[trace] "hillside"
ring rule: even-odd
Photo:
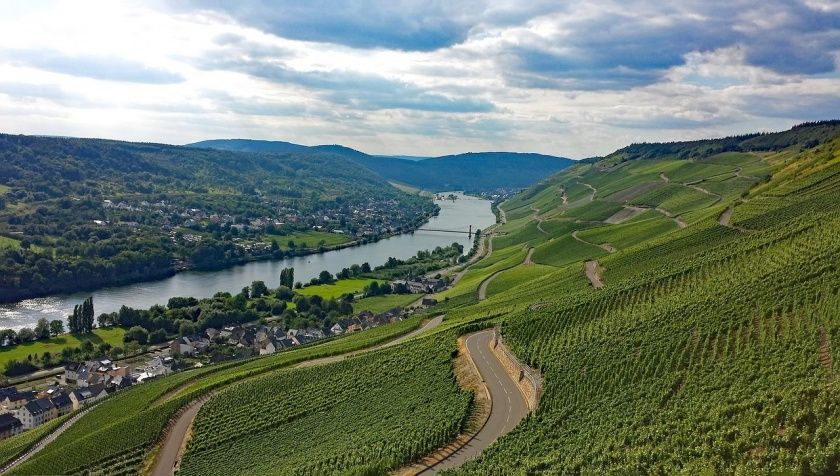
[[[445,315],[441,324],[413,339],[357,357],[318,361],[319,367],[294,368],[300,361],[368,348],[420,325],[417,318],[248,361],[195,369],[122,392],[102,404],[11,474],[138,473],[153,457],[166,423],[179,407],[214,392],[198,413],[181,468],[185,474],[383,474],[424,456],[465,429],[477,407],[454,378],[452,358],[459,355],[457,336],[499,325],[504,340],[519,359],[541,372],[545,391],[533,416],[503,428],[501,437],[477,459],[444,474],[752,474],[756,473],[833,474],[840,460],[840,394],[835,366],[840,350],[840,132],[814,123],[796,128],[796,140],[778,148],[713,152],[682,159],[672,155],[695,144],[671,145],[668,157],[629,158],[617,165],[608,159],[578,164],[546,179],[501,205],[506,221],[493,230],[491,253],[467,268],[455,287],[442,292],[427,317]],[[22,435],[0,443],[0,459],[6,461],[20,449]],[[761,136],[768,143],[784,144],[786,132]],[[710,140],[704,146],[720,147],[724,141]]]
[[[433,202],[395,189],[378,176],[343,158],[312,157],[307,154],[271,154],[245,153],[154,144],[84,139],[0,135],[0,182],[4,192],[0,199],[0,232],[4,257],[0,264],[0,300],[162,277],[184,267],[215,268],[258,258],[282,257],[287,242],[304,233],[310,243],[293,252],[313,251],[326,244],[345,242],[365,231],[389,227],[398,230],[415,228],[436,210]],[[312,231],[314,226],[345,231],[343,236]],[[365,219],[351,212],[354,208],[372,210]],[[273,244],[265,237],[276,237],[283,245]]]
[[[541,154],[500,152],[469,153],[415,160],[383,156],[373,156],[339,145],[302,146],[279,141],[256,141],[241,139],[226,140],[211,140],[190,144],[189,147],[203,147],[227,150],[263,152],[275,151],[279,153],[308,151],[314,153],[338,155],[355,161],[387,179],[432,191],[464,190],[469,191],[490,191],[498,189],[519,189],[524,188],[574,163],[569,159]]]

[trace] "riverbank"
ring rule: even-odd
[[[390,257],[405,260],[415,255],[419,251],[446,247],[456,242],[469,249],[473,244],[466,234],[415,230],[383,235],[376,240],[356,240],[327,248],[321,252],[317,250],[296,256],[277,259],[267,256],[212,271],[201,271],[190,268],[181,270],[161,279],[93,289],[72,293],[59,293],[0,304],[0,328],[17,329],[34,326],[38,319],[66,319],[75,305],[92,295],[96,314],[117,312],[123,305],[137,309],[147,309],[156,304],[165,305],[170,297],[191,296],[198,298],[212,297],[217,292],[237,293],[255,281],[263,281],[270,286],[277,286],[282,268],[295,268],[295,281],[308,282],[325,270],[336,273],[355,264],[367,262],[372,266],[384,264]],[[490,209],[490,201],[471,199],[437,202],[441,209],[437,216],[433,216],[421,227],[447,230],[458,230],[472,224],[474,229],[490,227],[496,220]]]
[[[292,258],[305,257],[374,243],[397,236],[407,234],[412,234],[425,225],[437,215],[426,216],[424,222],[408,230],[385,233],[369,239],[353,240],[344,243],[290,252],[284,252],[284,256],[278,258],[270,254],[258,256],[251,256],[236,260],[227,261],[214,266],[199,266],[186,264],[175,266],[145,275],[101,283],[90,286],[80,285],[43,292],[34,292],[27,290],[21,290],[16,293],[5,289],[0,295],[0,304],[14,304],[24,300],[38,298],[58,294],[71,294],[89,292],[105,288],[150,282],[173,277],[178,273],[189,272],[208,272],[224,270],[257,262],[274,261],[280,261]]]

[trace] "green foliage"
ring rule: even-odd
[[[326,225],[352,233],[381,223],[381,214],[368,219],[351,213],[352,207],[389,206],[388,225],[398,229],[414,229],[436,210],[431,200],[394,189],[382,178],[348,160],[336,157],[242,153],[162,145],[83,139],[0,135],[0,180],[11,189],[2,199],[7,206],[0,208],[0,234],[17,238],[0,240],[0,302],[49,293],[64,292],[165,277],[182,268],[212,269],[257,259],[275,259],[291,253],[279,247],[298,239],[294,255],[349,241],[344,234],[312,232],[312,227]],[[278,213],[291,215],[295,224],[277,225]],[[276,247],[259,246],[266,236],[280,238]],[[325,224],[321,214],[345,216]],[[252,225],[257,218],[268,224]],[[189,220],[181,216],[189,211]]]
[[[447,311],[449,325],[490,318],[501,322],[506,341],[521,359],[544,372],[546,390],[538,411],[481,456],[451,474],[501,474],[513,467],[521,473],[594,474],[692,474],[767,473],[825,474],[834,472],[840,459],[840,415],[834,403],[840,395],[835,372],[840,350],[840,210],[835,206],[840,187],[840,149],[834,141],[796,154],[787,168],[746,202],[736,204],[732,222],[747,229],[743,232],[717,224],[722,205],[697,214],[688,228],[649,234],[643,229],[650,219],[580,231],[579,236],[635,245],[601,259],[606,287],[596,291],[584,283],[580,265],[563,268],[500,292],[483,302]]]
[[[248,378],[314,358],[343,354],[379,344],[412,330],[420,324],[419,320],[413,319],[352,334],[348,336],[258,358],[186,371],[129,388],[110,397],[98,405],[30,460],[15,469],[11,474],[69,474],[97,469],[108,474],[119,468],[137,472],[145,454],[157,441],[165,426],[177,410],[189,402],[217,388]]]
[[[453,380],[449,357],[454,345],[453,336],[435,336],[412,345],[393,348],[326,366],[318,366],[292,372],[279,371],[231,388],[214,398],[202,408],[194,424],[194,435],[188,446],[179,474],[187,475],[216,473],[247,474],[266,472],[277,474],[329,474],[368,467],[395,468],[445,443],[460,431],[467,418],[472,395],[459,391]],[[388,382],[382,386],[369,384],[374,381]]]
[[[607,252],[596,246],[590,245],[576,240],[569,234],[565,234],[546,243],[535,248],[532,258],[534,262],[554,266],[562,266],[573,262],[587,260],[608,254]]]

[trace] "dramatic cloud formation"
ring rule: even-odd
[[[840,107],[840,0],[752,0],[657,2],[646,0],[595,0],[586,2],[465,0],[308,2],[249,0],[234,2],[207,0],[136,2],[44,2],[9,2],[0,18],[0,118],[5,132],[94,136],[181,143],[205,138],[244,137],[286,140],[307,144],[341,143],[373,153],[440,154],[476,150],[520,150],[580,157],[607,153],[632,141],[690,138],[783,128],[804,120],[835,118]]]

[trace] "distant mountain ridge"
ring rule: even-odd
[[[575,163],[575,161],[567,158],[534,153],[492,152],[474,152],[415,160],[391,156],[375,156],[341,145],[328,145],[306,146],[280,141],[237,139],[221,139],[196,142],[186,146],[245,152],[276,153],[300,153],[305,152],[337,155],[351,160],[372,170],[384,178],[433,191],[461,190],[474,191],[487,191],[502,188],[507,189],[524,188]]]

